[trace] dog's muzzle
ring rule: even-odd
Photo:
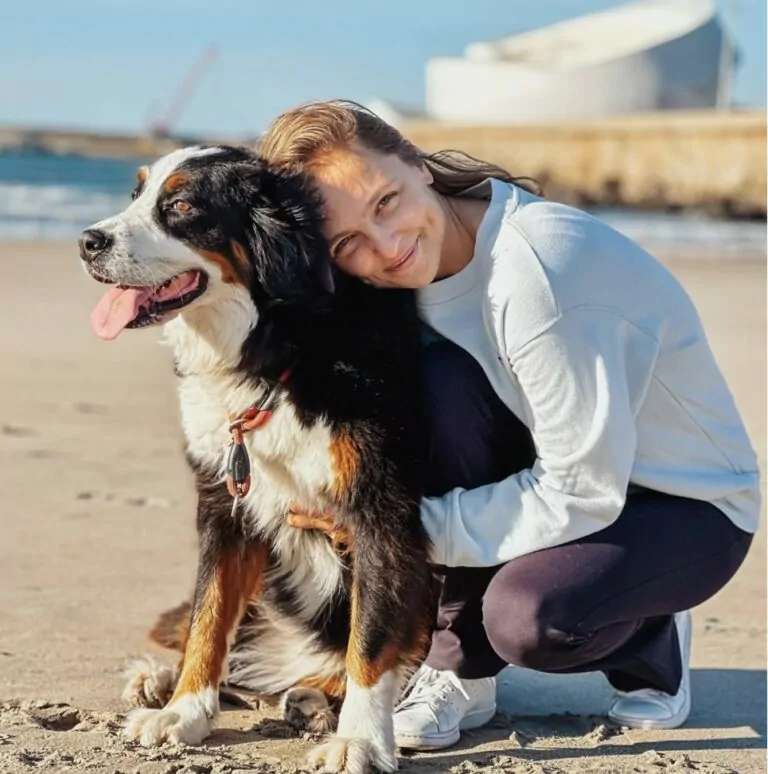
[[[83,232],[82,236],[78,242],[80,249],[80,255],[82,260],[87,263],[91,263],[110,248],[113,244],[113,240],[109,235],[102,231],[94,229],[88,229]]]

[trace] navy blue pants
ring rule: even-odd
[[[468,679],[495,675],[508,663],[552,673],[602,671],[617,689],[628,690],[650,687],[676,694],[681,677],[681,660],[672,614],[696,606],[711,597],[729,581],[744,559],[753,536],[737,528],[719,509],[708,503],[645,490],[629,496],[619,519],[602,531],[564,545],[535,552],[494,568],[435,568],[438,613],[427,664],[438,669],[449,669]],[[478,363],[465,351],[449,341],[437,341],[424,349],[424,393],[430,429],[430,470],[428,494],[436,497],[456,487],[473,488],[500,480],[533,464],[534,456],[530,433],[498,398]]]

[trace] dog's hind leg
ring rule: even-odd
[[[298,731],[307,731],[314,734],[325,734],[334,731],[337,726],[337,717],[332,708],[327,696],[320,689],[305,687],[294,687],[285,692],[281,698],[280,705],[284,720]]]
[[[150,656],[144,656],[131,662],[124,672],[127,682],[121,698],[133,707],[142,708],[162,708],[168,703],[175,689],[179,675],[179,668],[162,665]]]
[[[337,728],[338,712],[346,691],[346,678],[344,672],[331,676],[306,678],[282,695],[280,702],[284,720],[299,731],[307,731],[314,734],[328,734]]]
[[[163,647],[183,653],[188,639],[192,613],[192,602],[183,602],[175,607],[162,613],[149,633],[149,638],[154,642]]]
[[[176,687],[180,670],[178,666],[171,667],[158,663],[152,656],[146,655],[129,663],[124,673],[127,682],[121,698],[132,707],[142,708],[162,708],[168,703]],[[183,653],[186,643],[190,626],[192,606],[190,602],[185,602],[161,614],[149,635],[151,640],[160,645]]]

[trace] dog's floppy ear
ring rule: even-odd
[[[253,256],[256,279],[263,290],[272,299],[285,301],[321,295],[332,295],[335,290],[334,270],[321,235],[306,232],[300,224],[289,224],[258,206],[250,211],[252,227],[247,235],[250,249]]]
[[[282,175],[259,165],[249,177],[248,216],[246,235],[248,247],[253,257],[255,277],[262,289],[270,298],[284,301],[327,297],[336,291],[336,272],[321,230],[320,202],[315,192],[299,177]]]
[[[322,286],[327,293],[333,295],[336,291],[338,270],[330,259],[322,262],[319,273],[319,280]]]

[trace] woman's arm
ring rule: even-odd
[[[530,410],[529,423],[538,455],[534,466],[497,483],[471,490],[455,489],[441,497],[424,499],[421,516],[434,545],[433,561],[448,566],[494,566],[535,550],[557,545],[602,530],[617,518],[624,504],[636,447],[635,416],[647,390],[659,348],[655,338],[609,310],[576,307],[555,321],[549,328],[515,351],[507,354]]]

